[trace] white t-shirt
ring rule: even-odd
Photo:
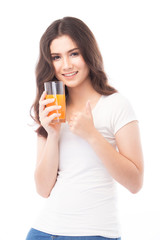
[[[61,125],[60,141],[59,146],[60,155],[58,175],[56,183],[48,199],[46,199],[46,205],[38,217],[33,226],[33,228],[55,235],[78,236],[88,236],[99,235],[99,236],[115,238],[121,236],[118,217],[116,183],[107,170],[107,169],[91,147],[85,140],[71,132],[67,122]],[[114,148],[116,148],[115,135],[118,130],[129,122],[136,120],[135,114],[128,100],[119,93],[116,93],[109,96],[102,96],[92,111],[94,122],[96,128]]]

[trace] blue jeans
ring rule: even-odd
[[[29,232],[27,236],[26,240],[121,240],[121,238],[109,238],[98,236],[66,236],[54,235],[48,234],[38,230],[32,228]]]

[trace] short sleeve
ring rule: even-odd
[[[131,104],[128,99],[127,99],[123,96],[120,94],[116,94],[114,99],[113,100],[112,116],[111,121],[112,128],[114,135],[115,135],[118,130],[130,122],[131,122],[138,119],[135,113]]]

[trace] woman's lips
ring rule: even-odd
[[[62,74],[64,77],[71,77],[75,76],[78,72],[79,71],[74,71],[76,72],[73,72]]]

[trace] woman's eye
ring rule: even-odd
[[[52,56],[52,60],[55,61],[55,60],[59,60],[61,58],[58,56]]]
[[[78,56],[79,54],[79,52],[75,52],[71,53],[71,56]]]

